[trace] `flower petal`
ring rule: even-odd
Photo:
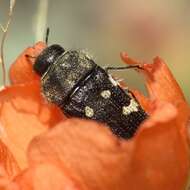
[[[27,190],[79,190],[81,189],[74,179],[73,179],[67,171],[62,168],[55,165],[53,165],[49,163],[42,163],[31,167],[15,178],[14,182],[18,185],[18,189]]]
[[[15,183],[10,179],[5,177],[1,177],[0,180],[0,189],[3,190],[22,190],[20,189],[19,189],[17,184]]]
[[[178,120],[180,116],[177,109],[173,105],[166,103],[157,103],[156,109],[149,119],[145,121],[145,122],[141,127],[134,138],[135,146],[134,153],[132,157],[132,161],[130,171],[133,175],[133,177],[127,176],[130,178],[129,183],[132,189],[139,189],[135,187],[143,187],[143,189],[149,189],[153,190],[162,189],[171,189],[175,190],[184,189],[187,179],[189,167],[188,149],[187,134],[187,129],[183,122],[179,123]],[[187,113],[185,119],[187,122]]]
[[[20,170],[20,169],[17,163],[12,154],[9,150],[7,146],[0,140],[0,154],[1,152],[0,157],[0,178],[5,177],[10,178],[16,175]]]
[[[121,53],[121,56],[122,60],[128,64],[137,64],[141,66],[142,66],[143,70],[139,70],[146,76],[146,84],[150,98],[150,99],[170,102],[176,105],[177,105],[181,102],[186,100],[177,82],[170,71],[166,64],[158,57],[155,58],[152,64],[147,64],[137,61],[134,60],[129,57],[128,57],[127,53]]]
[[[185,126],[178,123],[178,111],[173,105],[165,103],[159,104],[154,105],[156,109],[147,121],[143,125],[137,133],[135,137],[130,140],[120,140],[113,135],[108,129],[98,124],[91,121],[85,121],[77,119],[71,119],[59,124],[51,130],[35,138],[30,145],[28,155],[30,164],[37,164],[47,162],[66,168],[84,189],[115,190],[137,189],[166,190],[170,189],[177,190],[184,188],[187,177],[189,166],[187,140]]]
[[[121,53],[121,56],[122,60],[128,64],[135,65],[133,64],[138,65],[142,67],[142,70],[137,70],[142,73],[143,73],[146,79],[146,84],[149,96],[148,98],[147,98],[137,91],[133,91],[133,92],[135,96],[139,101],[143,108],[144,108],[150,115],[153,109],[152,105],[155,100],[170,102],[172,104],[178,109],[178,122],[183,126],[185,121],[186,128],[188,126],[187,122],[185,118],[188,117],[190,118],[190,109],[188,104],[186,101],[182,91],[179,86],[166,64],[158,56],[154,59],[152,64],[148,64],[138,61],[132,59],[132,58],[128,57],[127,53]],[[189,116],[186,115],[188,114]]]
[[[108,129],[94,122],[76,119],[70,119],[62,123],[61,123],[50,131],[39,137],[34,139],[30,146],[29,151],[29,161],[30,165],[45,162],[49,162],[53,164],[59,165],[68,170],[77,181],[79,182],[83,189],[96,189],[103,190],[107,189],[111,190],[114,189],[118,189],[122,190],[126,182],[123,177],[126,170],[126,163],[128,163],[128,159],[130,154],[124,147],[118,138],[112,135],[111,131],[108,131]]]
[[[41,96],[40,91],[39,82],[35,82],[22,85],[14,85],[10,87],[5,88],[4,90],[0,91],[0,121],[3,129],[4,129],[0,136],[11,151],[15,157],[20,167],[26,166],[26,158],[25,152],[29,143],[33,137],[39,134],[43,131],[50,127],[51,127],[60,121],[64,119],[64,116],[60,110],[55,106],[44,101],[43,97]]]
[[[32,47],[30,47],[24,50],[21,54],[11,66],[10,69],[10,79],[12,84],[17,84],[26,83],[30,82],[34,80],[39,80],[39,76],[34,72],[32,66],[36,57],[37,57],[46,46],[46,44],[42,42],[38,42]]]

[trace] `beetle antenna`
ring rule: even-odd
[[[47,27],[45,40],[46,45],[48,45],[49,36],[50,30],[50,29],[51,28]]]
[[[131,66],[119,67],[107,67],[104,69],[108,72],[110,70],[122,70],[134,68],[143,70],[141,69],[144,69],[139,65],[129,65]]]

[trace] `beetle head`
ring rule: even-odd
[[[65,50],[59,45],[55,44],[53,45],[52,45],[44,49],[41,54],[37,57],[33,67],[36,72],[41,76],[46,72],[50,65],[52,65],[62,53],[64,53]]]

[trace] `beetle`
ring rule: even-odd
[[[105,123],[109,126],[113,133],[119,137],[127,139],[134,135],[138,127],[148,116],[132,93],[127,88],[126,90],[122,89],[117,81],[112,78],[108,71],[115,69],[125,69],[138,66],[119,67],[117,68],[111,67],[103,68],[96,64],[87,54],[79,50],[73,50],[65,51],[65,49],[59,45],[56,44],[46,47],[36,59],[33,68],[41,77],[41,91],[47,100],[58,105],[65,114],[70,117],[77,117],[95,120],[101,122]]]

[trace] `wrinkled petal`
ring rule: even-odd
[[[3,176],[4,177],[10,178],[16,175],[20,170],[20,169],[17,163],[12,154],[9,150],[7,146],[1,141],[0,142],[0,180]]]
[[[0,189],[3,190],[22,190],[20,189],[19,189],[18,185],[8,178],[4,177],[2,178],[1,176],[0,181]]]
[[[190,109],[188,104],[185,99],[184,95],[177,82],[170,71],[166,64],[165,64],[163,60],[158,57],[154,59],[152,64],[148,64],[138,61],[135,60],[129,57],[128,57],[127,53],[121,53],[121,56],[122,60],[128,64],[133,65],[140,65],[142,68],[142,70],[137,70],[140,72],[145,76],[147,89],[148,91],[149,97],[146,97],[139,92],[140,91],[134,90],[133,92],[135,96],[138,100],[144,109],[150,114],[152,113],[153,107],[152,105],[155,100],[164,101],[172,103],[178,110],[178,118],[181,118],[177,121],[183,126],[185,121],[185,124],[189,131],[189,125],[184,117],[188,117],[185,115],[189,114],[189,122],[190,120]],[[190,135],[188,135],[188,136],[190,140]]]
[[[150,118],[151,119],[146,120],[137,133],[134,139],[135,143],[135,147],[130,170],[129,174],[133,174],[133,177],[131,177],[129,183],[132,189],[139,189],[136,187],[144,187],[144,189],[156,190],[163,189],[170,189],[174,190],[184,189],[185,185],[187,181],[189,166],[188,148],[187,137],[187,129],[183,122],[179,123],[180,118],[179,114],[177,110],[173,105],[165,103],[160,104],[156,104],[157,108]],[[185,119],[187,122],[187,113]],[[134,182],[138,181],[138,185]]]
[[[10,87],[5,88],[4,90],[0,91],[0,122],[3,130],[0,134],[0,137],[9,148],[15,157],[20,167],[26,166],[26,151],[28,144],[32,138],[48,128],[53,126],[61,120],[64,119],[62,112],[55,106],[46,102],[42,96],[41,97],[40,91],[39,82],[35,82],[22,85],[14,85]]]
[[[157,100],[170,102],[176,105],[177,106],[183,101],[185,101],[184,95],[177,82],[170,71],[166,64],[165,64],[163,60],[158,57],[154,59],[152,64],[148,64],[139,62],[134,60],[129,57],[128,57],[127,53],[121,53],[121,56],[122,60],[128,64],[136,64],[140,65],[143,69],[144,70],[138,70],[141,72],[145,75],[146,79],[146,84],[148,91],[150,100]]]
[[[30,82],[34,80],[39,80],[39,76],[34,72],[32,66],[36,58],[46,46],[47,45],[43,42],[38,42],[32,47],[30,47],[24,50],[21,54],[11,66],[10,69],[9,73],[11,82],[13,84],[19,84],[26,83]]]
[[[76,182],[70,175],[67,171],[60,167],[49,163],[42,163],[28,169],[18,176],[14,181],[18,186],[18,190],[81,190],[80,186],[76,183]]]
[[[129,154],[128,150],[126,150],[122,144],[107,128],[103,127],[95,122],[76,119],[71,119],[60,124],[47,133],[38,138],[34,139],[29,149],[29,162],[31,165],[41,163],[47,161],[53,164],[61,165],[69,171],[75,179],[80,182],[82,189],[97,189],[101,190],[110,189],[118,189],[122,190],[122,187],[125,185],[124,174],[126,171],[126,164],[128,164]]]
[[[170,189],[175,190],[183,189],[187,178],[189,166],[187,140],[185,126],[178,123],[178,111],[173,105],[165,103],[155,103],[155,110],[147,121],[143,125],[137,133],[135,137],[130,140],[120,140],[113,135],[107,128],[91,121],[85,121],[77,119],[71,119],[59,124],[51,130],[35,138],[30,145],[28,155],[30,164],[38,164],[47,161],[56,165],[61,165],[68,170],[71,174],[80,184],[84,189],[115,190],[134,190],[138,189],[155,190],[166,190]],[[187,113],[184,118],[187,120]]]

